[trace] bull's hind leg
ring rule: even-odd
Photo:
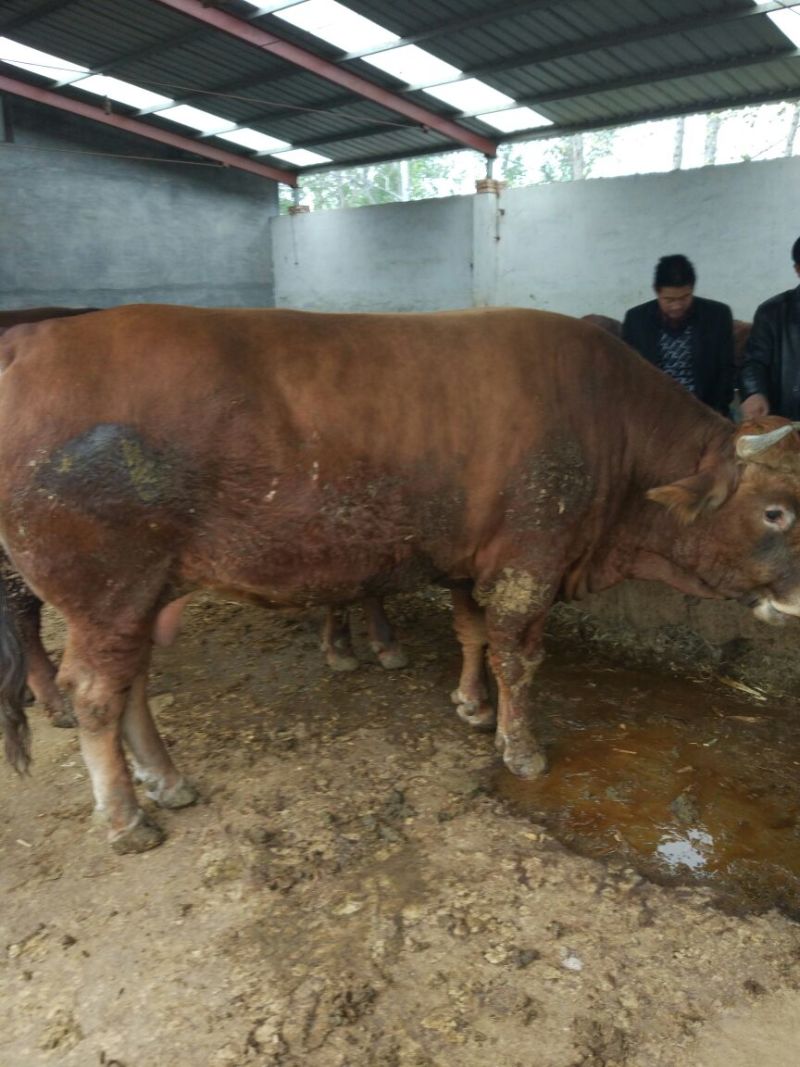
[[[136,780],[145,784],[148,797],[162,807],[175,809],[188,806],[196,802],[198,795],[196,789],[181,776],[174,764],[152,718],[147,699],[147,674],[143,670],[135,679],[129,691],[122,719],[122,730],[125,743],[131,755]]]
[[[498,718],[496,738],[497,746],[508,768],[520,777],[534,778],[544,770],[546,763],[532,729],[533,681],[543,657],[542,642],[545,619],[556,593],[557,583],[538,580],[530,570],[508,567],[490,585],[480,587],[479,598],[485,604],[490,663],[498,685]]]
[[[27,684],[37,702],[42,706],[53,725],[61,727],[71,727],[76,725],[67,700],[56,685],[56,670],[41,641],[41,620],[42,602],[27,586],[20,576],[11,567],[5,559],[2,565],[2,579],[13,614],[16,620],[25,651],[27,671]]]
[[[408,659],[396,636],[383,607],[383,599],[376,597],[366,597],[363,602],[363,606],[367,622],[371,650],[376,654],[381,665],[388,670],[403,668],[408,665]]]
[[[352,648],[349,613],[349,607],[329,607],[324,621],[321,639],[321,649],[325,655],[328,666],[336,672],[348,672],[356,670],[359,664]]]
[[[148,749],[137,728],[141,715],[141,691],[133,688],[145,674],[149,651],[150,631],[149,620],[139,620],[126,626],[117,621],[104,629],[83,619],[68,618],[68,638],[58,680],[72,694],[82,753],[92,783],[96,814],[108,825],[110,842],[114,851],[121,853],[144,851],[160,844],[164,836],[162,830],[146,816],[139,806],[123,749],[123,725],[134,737],[134,757],[147,767]]]
[[[460,718],[471,725],[485,729],[493,728],[496,721],[495,712],[490,703],[486,681],[486,648],[488,640],[483,609],[477,604],[468,590],[455,588],[451,592],[453,608],[454,629],[462,650],[462,667],[458,687],[450,696]]]

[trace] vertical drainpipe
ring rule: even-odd
[[[472,304],[476,307],[496,306],[498,302],[498,293],[501,229],[501,224],[504,213],[499,199],[506,183],[492,177],[493,159],[487,156],[487,169],[485,177],[476,181],[476,192],[473,199],[472,236]]]

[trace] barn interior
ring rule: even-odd
[[[434,592],[400,597],[388,607],[411,661],[404,671],[383,671],[356,616],[357,672],[332,675],[320,654],[317,613],[269,614],[252,607],[199,599],[176,646],[156,653],[152,703],[169,744],[197,778],[202,803],[166,815],[166,845],[142,856],[113,856],[93,824],[75,731],[54,729],[33,706],[34,771],[25,781],[0,771],[5,822],[0,835],[0,992],[10,1019],[0,1037],[0,1063],[25,1067],[156,1067],[169,1061],[184,1067],[484,1067],[672,1067],[799,1062],[800,722],[796,627],[769,630],[735,604],[703,601],[648,583],[629,583],[553,613],[541,686],[541,726],[554,769],[543,784],[522,786],[498,766],[490,739],[455,720],[449,701],[459,659],[445,598]],[[724,301],[746,322],[763,300],[793,283],[788,251],[798,234],[799,156],[612,178],[507,187],[496,155],[506,144],[800,98],[800,3],[742,0],[502,0],[389,3],[384,0],[3,0],[0,4],[0,309],[150,303],[375,312],[511,306],[616,317],[649,296],[653,264],[665,252],[684,252],[699,270],[698,293]],[[302,182],[317,173],[458,150],[474,152],[482,175],[471,195],[308,212]],[[49,612],[45,640],[56,659],[64,648],[63,624]]]

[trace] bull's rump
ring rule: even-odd
[[[240,588],[276,600],[344,598],[430,572],[458,576],[471,572],[473,556],[504,526],[542,525],[570,508],[573,522],[589,505],[593,458],[587,455],[599,390],[623,403],[626,390],[651,390],[655,373],[618,343],[566,317],[531,311],[498,309],[421,315],[330,315],[285,311],[202,309],[141,305],[36,326],[0,342],[8,368],[0,385],[0,517],[4,541],[40,588],[55,580],[42,558],[79,557],[96,536],[106,545],[108,566],[121,567],[124,552],[108,550],[107,541],[130,534],[159,540],[152,552],[169,555],[175,576],[199,584]]]

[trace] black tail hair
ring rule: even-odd
[[[19,774],[27,773],[30,762],[30,729],[25,712],[26,678],[26,657],[13,612],[9,608],[4,578],[0,574],[0,724],[4,738],[4,747],[7,760]]]

